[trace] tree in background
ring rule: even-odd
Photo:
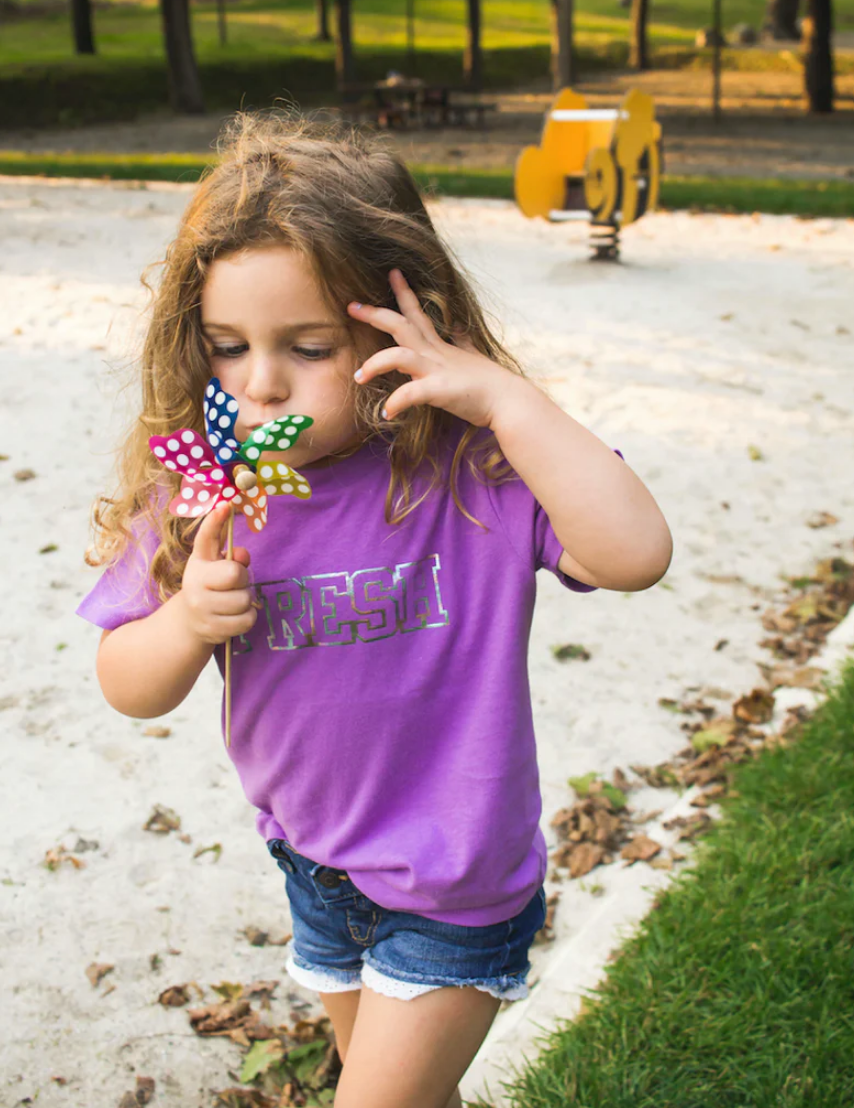
[[[801,38],[797,25],[799,5],[799,0],[768,0],[763,23],[763,31],[775,40],[780,41],[797,41]]]
[[[92,26],[92,16],[90,0],[71,0],[72,27],[76,54],[96,54]]]
[[[555,89],[571,86],[575,77],[573,49],[573,0],[551,0],[553,30],[552,35],[552,76]]]
[[[329,27],[329,9],[328,0],[315,0],[315,5],[317,21],[317,29],[315,37],[316,41],[327,42],[332,41],[332,36]]]
[[[193,45],[189,6],[189,0],[160,0],[160,6],[166,54],[170,100],[174,111],[186,114],[200,114],[204,112],[204,103],[200,78]]]
[[[810,112],[827,113],[833,111],[834,91],[834,78],[832,48],[832,0],[808,0],[807,15],[803,22],[805,62],[805,88]]]
[[[482,82],[481,18],[481,0],[467,0],[467,28],[466,45],[464,55],[464,73],[467,84],[478,90]]]
[[[355,67],[352,42],[351,9],[351,0],[335,0],[336,28],[336,76],[339,87],[352,83],[355,78]]]
[[[645,70],[649,67],[647,26],[648,22],[648,0],[632,0],[630,18],[630,49],[629,64],[631,68],[637,71]]]

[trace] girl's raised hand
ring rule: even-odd
[[[412,379],[389,395],[382,417],[391,421],[409,407],[425,404],[443,409],[476,426],[484,427],[492,425],[496,408],[521,379],[476,350],[466,335],[455,338],[453,343],[444,341],[438,334],[401,272],[396,269],[390,272],[390,283],[400,308],[400,313],[384,308],[351,303],[347,311],[354,318],[392,336],[397,345],[382,350],[367,359],[355,375],[357,382],[363,384],[382,374],[398,370]]]
[[[250,560],[249,551],[242,547],[233,548],[233,560],[226,560],[222,553],[229,510],[228,503],[216,506],[203,520],[195,536],[193,550],[186,564],[180,593],[190,629],[202,642],[215,645],[248,632],[256,622],[258,611],[253,605],[247,570]]]

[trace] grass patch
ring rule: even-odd
[[[759,212],[817,217],[854,218],[854,183],[801,180],[665,176],[662,182],[661,205],[665,210],[693,209],[731,213]],[[26,152],[0,151],[0,174],[11,175],[189,182],[197,181],[210,158],[197,154],[31,154]],[[453,166],[416,164],[410,167],[420,185],[429,195],[513,200],[513,178],[511,169],[458,168]]]
[[[700,843],[694,864],[657,897],[656,905],[610,967],[581,1017],[550,1032],[541,1055],[509,1084],[511,1103],[526,1108],[795,1108],[849,1108],[854,1102],[854,1009],[852,1003],[854,948],[854,660],[850,660],[838,685],[792,746],[765,751],[757,760],[734,768],[733,782],[738,794],[724,801],[724,816]]]
[[[0,99],[4,127],[34,127],[129,119],[166,108],[168,96],[160,18],[155,1],[106,3],[94,12],[95,57],[74,55],[66,4],[36,0],[4,0],[3,33],[0,37]],[[227,45],[219,43],[216,4],[200,0],[192,5],[194,39],[208,110],[235,110],[242,103],[263,108],[286,93],[304,101],[334,99],[334,44],[315,42],[314,0],[229,0]],[[483,11],[484,86],[488,89],[506,89],[538,83],[548,86],[551,33],[547,0],[489,0]],[[458,0],[433,0],[415,5],[415,72],[437,83],[458,84],[462,82],[462,56],[465,40],[464,5]],[[353,13],[353,28],[358,79],[366,83],[384,76],[389,69],[408,70],[405,7],[399,0],[360,0]],[[628,59],[629,15],[615,0],[578,0],[575,19],[575,39],[580,73],[625,68]],[[709,23],[708,0],[664,1],[655,5],[649,34],[653,65],[664,68],[709,67],[710,53],[693,48],[695,32]],[[723,67],[767,70],[799,68],[798,51],[724,50]],[[765,0],[732,0],[725,12],[728,27],[742,21],[761,25]],[[833,6],[837,30],[854,27],[854,0],[841,0]],[[854,57],[837,53],[836,73],[854,72]]]

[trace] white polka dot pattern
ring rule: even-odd
[[[263,463],[258,469],[258,474],[263,484],[264,489],[268,495],[291,495],[299,499],[308,500],[311,496],[311,489],[306,479],[282,461],[272,463]]]
[[[240,446],[235,434],[235,425],[238,413],[238,403],[231,395],[222,390],[219,380],[214,377],[209,382],[205,392],[205,398],[203,403],[208,440],[219,464],[229,464]]]
[[[312,425],[313,421],[309,416],[296,415],[282,417],[264,424],[252,432],[239,451],[242,458],[252,464],[257,463],[263,452],[289,449],[297,440],[301,432]]]

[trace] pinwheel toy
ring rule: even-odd
[[[181,489],[169,504],[169,513],[180,517],[197,518],[208,513],[223,500],[229,502],[227,558],[233,559],[233,524],[235,510],[242,513],[251,531],[259,533],[267,524],[267,501],[270,496],[289,495],[305,500],[311,497],[311,489],[305,478],[283,462],[263,460],[265,453],[286,451],[314,421],[308,416],[290,415],[268,422],[253,430],[242,444],[236,439],[235,428],[238,412],[238,402],[222,389],[218,378],[212,378],[206,387],[204,405],[207,440],[194,430],[183,428],[167,436],[152,435],[148,446],[166,469],[182,474]],[[231,638],[225,642],[225,716],[226,746],[230,745],[231,717]]]

